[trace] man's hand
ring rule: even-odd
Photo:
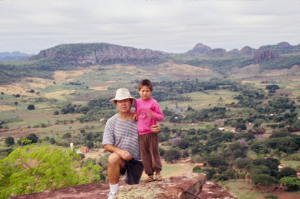
[[[155,124],[157,125],[152,125],[151,128],[152,133],[159,133],[161,130],[161,128],[159,124]]]
[[[121,156],[121,158],[127,161],[131,160],[132,158],[132,157],[128,151],[120,149],[121,150],[114,151],[117,153]]]

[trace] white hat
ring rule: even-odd
[[[120,88],[116,91],[116,95],[115,98],[110,100],[110,102],[114,104],[115,99],[116,100],[120,100],[127,99],[129,98],[134,100],[133,101],[134,103],[136,99],[130,95],[130,93],[128,89],[124,88]]]

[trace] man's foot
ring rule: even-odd
[[[153,176],[152,174],[152,176],[147,176],[149,177],[145,180],[145,184],[146,183],[153,181],[154,181]]]
[[[109,192],[108,196],[107,194],[108,198],[109,199],[114,199],[116,197],[117,193],[113,192]]]

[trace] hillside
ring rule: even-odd
[[[286,42],[282,42],[275,45],[266,45],[256,49],[246,46],[240,50],[234,49],[228,52],[222,48],[217,48],[213,49],[210,47],[200,43],[190,50],[185,53],[175,54],[169,53],[165,53],[148,49],[140,49],[104,43],[62,44],[48,49],[42,50],[38,54],[20,62],[16,61],[23,60],[18,58],[21,54],[14,58],[15,62],[3,63],[0,62],[0,84],[5,84],[16,81],[20,78],[27,77],[53,78],[53,71],[62,70],[73,70],[80,66],[86,67],[93,65],[100,65],[105,66],[114,64],[129,65],[134,65],[140,68],[147,66],[152,68],[171,61],[177,64],[183,64],[213,70],[226,78],[236,73],[236,69],[251,65],[259,65],[259,74],[267,70],[269,71],[274,70],[289,69],[296,65],[300,65],[300,44],[293,46]],[[248,73],[249,76],[257,75],[257,71],[256,74]],[[5,52],[2,57],[7,58]]]

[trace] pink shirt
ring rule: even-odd
[[[155,99],[151,98],[147,100],[144,100],[140,98],[141,99],[137,99],[135,103],[135,112],[137,115],[138,116],[137,129],[139,133],[139,135],[143,135],[146,134],[151,133],[151,126],[157,123],[155,122],[158,121],[162,121],[164,118],[164,116],[160,109],[158,102]],[[151,110],[153,114],[154,118],[153,120],[149,115],[148,117],[147,110]]]

